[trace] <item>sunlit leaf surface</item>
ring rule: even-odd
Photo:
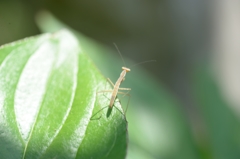
[[[106,115],[108,110],[109,94],[96,94],[97,91],[109,88],[105,78],[99,72],[85,54],[82,49],[81,43],[66,29],[56,33],[43,35],[26,39],[13,43],[5,45],[0,48],[0,149],[1,158],[8,159],[56,159],[60,158],[73,159],[94,159],[98,158],[115,159],[120,159],[125,158],[127,146],[127,123],[122,111],[121,107],[117,99],[115,105],[118,109],[114,107],[109,116]],[[98,111],[105,106],[105,109]]]

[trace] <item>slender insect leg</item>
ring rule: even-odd
[[[132,89],[130,88],[119,88],[119,90],[123,90],[130,91]]]
[[[96,94],[104,93],[102,94],[105,96],[104,92],[105,93],[106,92],[113,92],[113,90],[101,90],[103,91],[98,91]]]
[[[128,107],[131,96],[129,93],[131,90],[131,88],[119,88],[119,90],[124,90],[128,92],[124,93],[126,92],[118,92],[118,94],[122,94],[124,95],[120,98],[122,98],[127,95],[128,96],[128,100],[126,109],[125,110],[123,109],[124,110],[124,114],[126,114]]]
[[[104,107],[99,110],[93,115],[92,116],[90,119],[91,120],[96,120],[100,119],[102,115],[101,116],[96,118],[97,119],[93,119],[93,117],[97,115],[99,112],[108,107],[107,105],[106,107]],[[107,97],[104,93],[107,92],[113,92],[113,90],[103,90],[101,91],[96,92],[96,94],[103,93],[104,96]],[[114,87],[114,85],[112,81],[108,78],[107,77],[107,81]],[[106,89],[106,85],[105,84],[105,89]]]
[[[108,82],[113,86],[111,87],[114,87],[114,83],[109,79],[111,78],[107,78]]]
[[[101,115],[98,117],[94,118],[99,112],[108,107],[109,106],[106,106],[104,107],[99,110],[93,115],[91,116],[90,120],[98,120],[103,116]]]
[[[128,96],[128,100],[126,109],[124,110],[122,106],[121,106],[124,111],[124,114],[126,114],[130,100],[131,96],[129,93],[129,90],[128,92],[124,93],[126,92],[118,92],[118,94],[122,94],[124,95],[120,98],[122,98],[127,95]]]
[[[109,92],[113,92],[113,90],[101,90],[103,91],[98,91],[97,94],[102,93]]]
[[[107,92],[113,92],[113,90],[101,90],[103,91],[99,91],[95,94],[98,94],[103,93],[104,96],[106,97],[106,95],[104,93]]]
[[[112,92],[114,90],[106,90],[106,84],[105,86],[105,90],[98,91],[97,94],[102,93],[108,92]],[[107,77],[107,82],[108,80],[113,87],[114,87],[114,85],[112,81],[108,78]]]
[[[131,97],[132,96],[128,93],[129,94],[126,94],[123,96],[127,95],[128,97],[127,107],[126,108],[124,113],[126,114],[128,109],[129,104]]]
[[[98,90],[97,95],[99,93],[112,92],[114,91],[112,90],[106,90],[106,84],[105,86],[105,90],[99,91]],[[114,86],[114,85],[112,81],[111,82],[110,78],[107,78],[107,80],[112,86],[113,88]]]
[[[114,105],[112,106],[115,107],[125,118],[125,115],[119,108]],[[123,109],[123,108],[122,107],[122,109]]]
[[[128,92],[118,92],[118,94],[123,94],[122,98],[123,97],[127,95],[128,96],[128,100],[126,109],[125,110],[124,109],[121,104],[120,105],[122,109],[123,110],[124,110],[124,112],[123,114],[122,111],[120,111],[114,104],[113,106],[121,113],[125,116],[127,111],[130,100],[131,95],[129,94],[129,90]],[[99,117],[95,118],[93,117],[95,116],[101,111],[106,108],[110,106],[106,106],[104,107],[99,110],[93,115],[92,116],[90,119],[91,120],[99,120],[102,116],[101,114]],[[108,92],[112,92],[112,90],[102,90],[104,91],[97,92],[97,94],[100,93]],[[105,96],[104,93],[103,95]]]
[[[95,116],[101,111],[109,106],[106,106],[104,107],[99,110],[94,114],[92,116],[90,119],[91,120],[99,120],[102,116],[101,114],[99,117],[95,118],[92,118]],[[104,93],[107,92],[111,92],[114,90],[104,90],[96,92],[96,94],[103,93],[104,96],[106,97]]]

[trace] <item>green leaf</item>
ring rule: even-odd
[[[110,87],[106,80],[99,72],[88,57],[87,57],[78,41],[72,33],[67,30],[63,30],[56,33],[50,34],[46,34],[5,45],[0,48],[0,60],[1,64],[0,69],[0,150],[1,158],[12,159],[30,159],[34,158],[45,159],[49,158],[84,159],[94,158],[119,159],[125,158],[126,154],[127,140],[127,122],[117,99],[109,116],[106,116],[108,110],[107,107],[109,103],[109,95],[95,93]],[[91,119],[92,116],[96,116],[96,118]]]

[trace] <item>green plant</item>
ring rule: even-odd
[[[1,97],[0,116],[0,150],[1,158],[7,159],[58,158],[74,159],[77,158],[124,158],[126,154],[127,144],[127,122],[122,114],[120,105],[116,101],[115,105],[119,109],[113,109],[109,117],[104,116],[108,109],[104,109],[98,114],[102,116],[99,120],[91,120],[92,115],[100,109],[108,105],[108,100],[105,96],[95,95],[98,89],[104,89],[107,84],[105,79],[99,72],[88,57],[87,57],[78,41],[72,33],[66,30],[62,30],[56,33],[46,34],[29,38],[5,45],[0,48],[0,87]]]

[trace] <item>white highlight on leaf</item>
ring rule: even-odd
[[[35,52],[29,60],[25,67],[19,80],[15,94],[14,104],[15,106],[16,121],[18,122],[19,129],[23,138],[26,142],[32,127],[37,117],[38,112],[42,103],[42,99],[44,98],[45,90],[48,79],[49,74],[50,74],[55,57],[55,52],[54,45],[47,43],[42,44],[40,48]]]

